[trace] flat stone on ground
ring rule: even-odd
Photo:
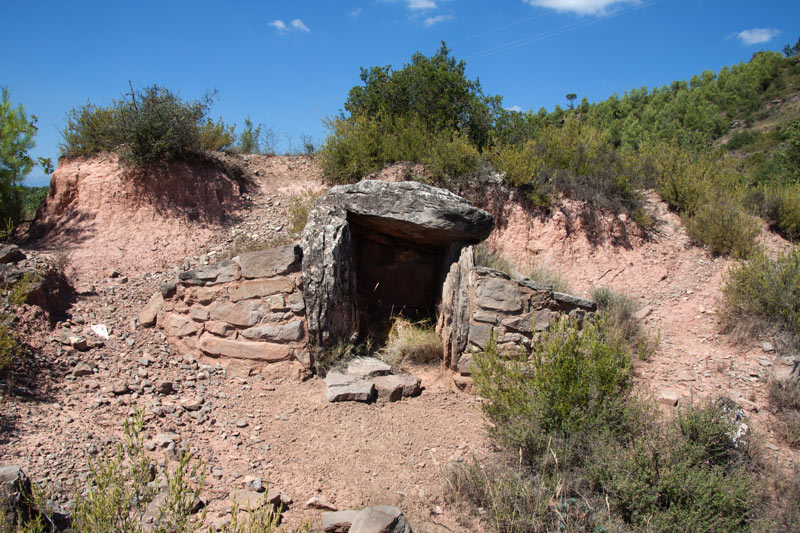
[[[322,513],[322,528],[325,533],[346,533],[350,530],[351,524],[360,511],[356,510],[347,510],[343,511],[327,512]]]
[[[407,520],[401,510],[393,506],[381,505],[366,508],[360,511],[353,521],[349,533],[412,533],[412,530]]]
[[[355,359],[354,359],[348,364],[346,372],[347,374],[366,377],[372,377],[384,375],[388,375],[391,371],[391,366],[376,358],[366,357],[360,357]]]

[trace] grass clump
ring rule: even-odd
[[[568,281],[557,271],[549,267],[542,265],[533,265],[527,272],[527,277],[533,281],[551,287],[553,291],[564,293],[571,293],[572,291]]]
[[[321,193],[315,192],[309,189],[298,194],[294,194],[290,197],[290,201],[288,209],[289,215],[289,230],[296,235],[300,235],[307,224],[308,217],[315,204],[316,200],[320,197]]]
[[[407,362],[419,364],[433,364],[441,361],[443,356],[442,338],[436,333],[434,325],[428,321],[413,322],[403,317],[395,317],[388,335],[387,341],[380,353],[381,357],[390,365],[401,365]]]
[[[771,381],[769,387],[769,399],[772,406],[779,414],[783,425],[782,430],[783,436],[790,446],[796,447],[800,447],[800,381],[795,378],[783,382],[779,382],[775,380]]]
[[[759,518],[759,485],[756,481],[757,458],[741,425],[743,419],[725,401],[686,407],[673,419],[664,419],[654,405],[633,395],[631,354],[610,312],[601,312],[597,317],[580,322],[565,317],[544,333],[529,355],[500,355],[491,347],[475,358],[474,377],[479,394],[488,400],[481,406],[490,424],[489,432],[504,452],[496,465],[475,464],[454,469],[449,477],[454,499],[484,508],[487,521],[497,531],[748,531],[754,529]]]
[[[640,321],[634,317],[638,307],[632,299],[625,295],[606,288],[596,288],[591,291],[591,298],[596,302],[601,313],[605,315],[609,322],[608,334],[624,341],[632,351],[640,358],[646,360],[652,356],[658,344],[658,340],[643,330]]]
[[[485,242],[476,245],[473,249],[473,257],[474,265],[477,266],[491,268],[505,273],[511,276],[514,269],[511,263],[505,258],[491,250]]]
[[[743,327],[753,333],[763,333],[769,331],[786,333],[796,341],[800,333],[800,248],[794,248],[778,255],[775,259],[771,258],[764,252],[756,253],[747,260],[730,268],[726,276],[722,290],[723,296],[722,316],[729,330],[739,330]]]

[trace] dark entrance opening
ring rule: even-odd
[[[374,218],[349,214],[348,218],[354,246],[354,259],[357,283],[357,308],[359,312],[359,329],[363,337],[369,336],[374,342],[383,343],[391,325],[391,319],[399,315],[414,321],[423,320],[435,321],[437,306],[441,297],[442,270],[446,249],[437,243],[415,241],[409,238],[409,228],[398,228],[395,224],[383,224]]]

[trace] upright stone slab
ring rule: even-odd
[[[448,255],[455,258],[448,268],[443,285],[440,312],[437,322],[437,331],[442,339],[443,347],[443,367],[454,368],[458,365],[458,358],[466,349],[469,336],[471,305],[471,280],[474,263],[474,251],[472,246],[464,246],[460,244],[453,244]]]

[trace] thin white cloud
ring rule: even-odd
[[[434,9],[438,7],[435,1],[431,0],[407,0],[407,6],[409,10],[416,11],[420,11]]]
[[[426,27],[430,27],[441,22],[452,19],[451,15],[436,15],[438,16],[426,17],[422,24]]]
[[[285,23],[281,20],[277,19],[272,21],[268,23],[268,26],[275,28],[279,33],[284,33],[288,31],[288,29]]]
[[[291,26],[296,29],[307,33],[311,33],[309,28],[303,23],[301,19],[297,18],[291,21]]]
[[[513,106],[504,108],[505,110],[515,112],[522,112],[523,110],[519,105],[515,105]]]
[[[618,4],[628,4],[639,3],[639,0],[523,0],[524,3],[537,7],[541,7],[563,12],[572,12],[581,15],[601,15],[606,13],[611,6]]]
[[[350,11],[350,16],[354,17],[358,17],[362,12],[363,10],[362,8],[358,8]]]
[[[782,31],[772,28],[754,28],[750,29],[744,30],[735,35],[746,45],[752,45],[765,43],[770,41],[779,35]]]

